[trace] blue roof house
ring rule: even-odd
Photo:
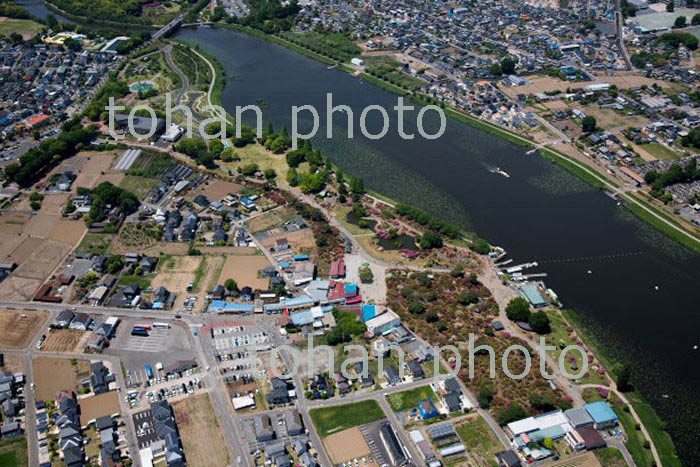
[[[598,430],[603,429],[617,425],[619,421],[618,417],[607,402],[601,401],[590,403],[583,406],[594,421],[594,428]]]
[[[418,408],[420,413],[423,419],[427,419],[439,416],[438,415],[438,411],[435,405],[431,399],[425,399],[419,401]]]

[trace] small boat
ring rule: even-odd
[[[496,167],[493,173],[495,173],[503,176],[507,178],[511,177],[510,176],[510,175],[499,167]]]

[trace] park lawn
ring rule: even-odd
[[[159,179],[132,175],[127,175],[120,184],[120,187],[132,193],[142,200],[159,184]]]
[[[76,252],[81,253],[87,253],[96,255],[105,254],[109,252],[114,238],[114,234],[88,233],[85,236],[79,246],[77,247]]]
[[[43,26],[40,24],[28,19],[17,19],[4,17],[0,17],[0,34],[9,37],[13,32],[22,35],[23,39],[26,40],[32,38],[40,31]]]
[[[24,467],[28,465],[27,450],[27,442],[25,437],[20,437],[0,442],[0,466],[5,467]]]
[[[430,399],[437,402],[437,398],[432,388],[428,385],[420,387],[405,391],[388,395],[387,398],[389,403],[394,411],[398,412],[404,410],[416,408],[421,400]]]
[[[315,408],[310,410],[309,414],[321,438],[323,438],[333,433],[338,432],[374,421],[386,417],[383,411],[375,400],[368,400],[355,403],[340,405],[324,408]]]
[[[659,159],[666,160],[674,160],[679,159],[683,154],[672,150],[660,143],[649,143],[640,145],[638,146],[653,156]]]
[[[485,420],[480,416],[475,417],[457,426],[456,431],[464,443],[468,450],[472,455],[476,454],[480,456],[485,460],[492,459],[493,455],[504,448],[496,436],[492,431]]]
[[[605,448],[594,450],[596,457],[601,464],[606,467],[626,467],[627,465],[621,452],[615,448],[609,447]]]

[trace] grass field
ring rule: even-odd
[[[486,422],[480,415],[457,426],[456,431],[472,455],[479,456],[485,461],[493,458],[493,455],[504,448],[496,436],[491,430]]]
[[[424,399],[431,399],[437,402],[437,398],[434,392],[429,385],[424,386],[401,392],[392,394],[387,396],[388,401],[394,411],[401,411],[417,407],[419,402]]]
[[[385,417],[385,414],[377,402],[373,400],[367,400],[358,403],[341,405],[324,408],[317,408],[311,409],[309,413],[314,425],[322,438],[327,436],[335,432],[362,425]]]
[[[27,452],[27,444],[25,436],[15,439],[0,441],[0,467],[23,467],[28,465]]]
[[[42,25],[31,20],[23,19],[17,19],[2,17],[0,17],[0,34],[8,37],[13,33],[18,33],[26,40],[31,38],[37,34],[41,29]]]
[[[159,179],[131,175],[127,175],[121,183],[120,187],[131,192],[140,199],[144,199],[159,182]]]
[[[109,252],[114,236],[113,234],[101,234],[87,233],[85,236],[79,246],[77,247],[76,252],[81,253],[87,253],[99,255]]]
[[[598,449],[594,451],[597,458],[602,465],[606,467],[623,467],[627,466],[623,456],[617,449],[610,447],[605,447],[607,448]]]
[[[665,146],[659,143],[641,144],[639,147],[646,151],[653,156],[659,159],[666,160],[675,160],[681,157],[683,153],[676,152],[671,150]]]
[[[200,394],[175,403],[173,407],[179,431],[182,438],[187,464],[194,467],[214,465],[226,465],[228,461],[228,452],[225,446],[225,441],[221,429],[218,424],[212,407],[207,394]]]
[[[682,464],[676,453],[671,437],[664,429],[664,424],[649,404],[642,402],[640,397],[636,394],[629,397],[634,409],[640,418],[653,440],[663,466],[680,467]],[[635,397],[639,402],[634,401]]]

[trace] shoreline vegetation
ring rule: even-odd
[[[660,418],[651,405],[645,401],[641,394],[636,390],[627,394],[631,404],[647,429],[664,466],[681,466],[671,436],[665,431],[665,423]],[[610,372],[618,365],[625,364],[619,359],[614,359],[595,336],[595,332],[588,327],[575,311],[569,310],[562,310],[562,315],[579,331],[601,361]],[[598,189],[605,189],[605,184],[600,178],[604,179],[609,185],[618,186],[603,176],[596,177],[561,155],[547,148],[537,150],[542,156],[562,166]],[[525,147],[535,146],[520,137],[504,130],[469,116],[446,109],[447,115],[500,136],[504,135],[508,140]],[[211,100],[220,104],[225,81],[219,77],[221,73],[224,78],[222,65],[215,58],[198,47],[183,41],[179,41],[187,44],[205,57],[212,65],[216,71],[215,82],[211,95]],[[377,192],[368,191],[369,194],[383,201],[395,206],[398,202]],[[228,28],[237,31],[246,32],[249,28],[236,26]],[[636,452],[635,460],[643,459],[642,453]],[[266,34],[256,31],[258,36],[267,38]],[[461,232],[468,240],[471,233]],[[369,83],[376,79],[367,75]],[[283,45],[282,41],[271,41]],[[631,211],[646,220],[643,216]],[[644,214],[648,211],[640,209]],[[700,244],[696,251],[700,252]]]
[[[596,189],[614,191],[621,186],[582,161],[575,160],[553,148],[541,145],[501,127],[451,108],[442,106],[446,115],[465,124],[494,135],[524,148],[535,149],[544,158],[560,166],[581,179]],[[677,241],[700,255],[700,237],[696,232],[690,231],[670,216],[649,203],[643,202],[636,197],[625,193],[618,194],[625,206],[635,215],[665,235]],[[264,39],[305,55],[324,64],[337,65],[337,61],[324,56],[275,35],[268,34],[250,27],[234,24],[211,23],[211,26],[249,34]],[[359,77],[390,92],[408,97],[418,105],[428,105],[427,101],[421,95],[412,94],[407,91],[366,73],[360,73]],[[341,64],[340,69],[349,73],[354,71]],[[673,226],[668,225],[665,221],[671,222]]]

